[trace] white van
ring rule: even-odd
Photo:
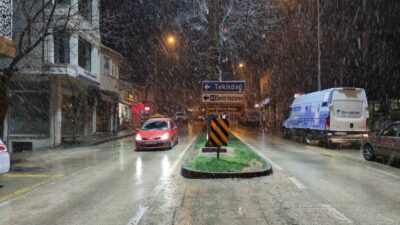
[[[289,137],[293,135],[302,137],[305,143],[309,144],[313,140],[318,140],[324,142],[329,146],[332,143],[342,143],[352,141],[360,141],[366,136],[368,131],[369,117],[368,104],[365,90],[360,88],[333,88],[298,96],[291,105],[291,112],[290,117],[283,123],[283,133],[284,137]]]

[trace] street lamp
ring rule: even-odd
[[[239,68],[244,68],[244,63],[239,63]]]
[[[177,37],[172,34],[169,34],[165,36],[163,34],[162,38],[162,42],[164,42],[159,44],[163,45],[163,48],[156,48],[154,54],[155,54],[154,65],[154,74],[152,83],[154,83],[157,81],[159,70],[159,58],[162,50],[165,54],[169,54],[169,50],[173,51],[174,50],[175,50],[177,39],[175,38]],[[153,86],[153,94],[155,91],[154,92],[155,85],[153,85]]]
[[[172,35],[168,35],[166,41],[166,43],[170,46],[175,46],[176,40],[176,38]]]

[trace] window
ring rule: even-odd
[[[394,125],[392,126],[387,129],[383,131],[382,136],[396,136],[399,131],[400,131],[400,125]]]
[[[54,62],[60,64],[67,64],[70,62],[69,59],[70,50],[69,45],[69,38],[70,40],[69,34],[64,31],[55,31],[54,36]]]
[[[91,44],[86,41],[80,38],[79,40],[78,51],[78,65],[86,70],[90,72],[91,70]]]
[[[80,15],[86,19],[90,22],[91,22],[92,18],[92,1],[90,0],[79,0],[78,7]]]
[[[104,66],[103,64],[104,74],[107,75],[111,75],[111,70],[110,72],[111,66],[111,61],[108,57],[104,56]]]
[[[163,130],[168,129],[168,123],[165,121],[150,121],[148,122],[147,122],[143,125],[141,129],[144,130]]]
[[[57,2],[56,0],[57,4],[62,5],[70,5],[70,0],[57,0]]]

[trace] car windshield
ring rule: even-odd
[[[168,129],[168,123],[165,121],[150,121],[148,122],[147,122],[143,125],[141,129],[144,130],[163,130]]]

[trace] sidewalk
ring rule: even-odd
[[[71,151],[62,151],[67,150],[73,149],[78,150],[82,147],[86,147],[98,145],[106,142],[119,139],[133,136],[137,132],[133,130],[128,130],[119,132],[115,135],[105,134],[95,135],[88,137],[83,141],[79,143],[75,144],[71,144],[65,143],[55,148],[44,149],[31,151],[15,152],[11,154],[11,162],[12,168],[23,166],[27,163],[31,166],[37,164],[41,164],[41,162],[46,161],[45,159],[54,157],[52,156],[58,157],[62,152],[68,155]],[[83,152],[87,152],[86,150],[82,150]],[[40,159],[37,163],[37,159]],[[77,152],[76,150],[72,152]]]

